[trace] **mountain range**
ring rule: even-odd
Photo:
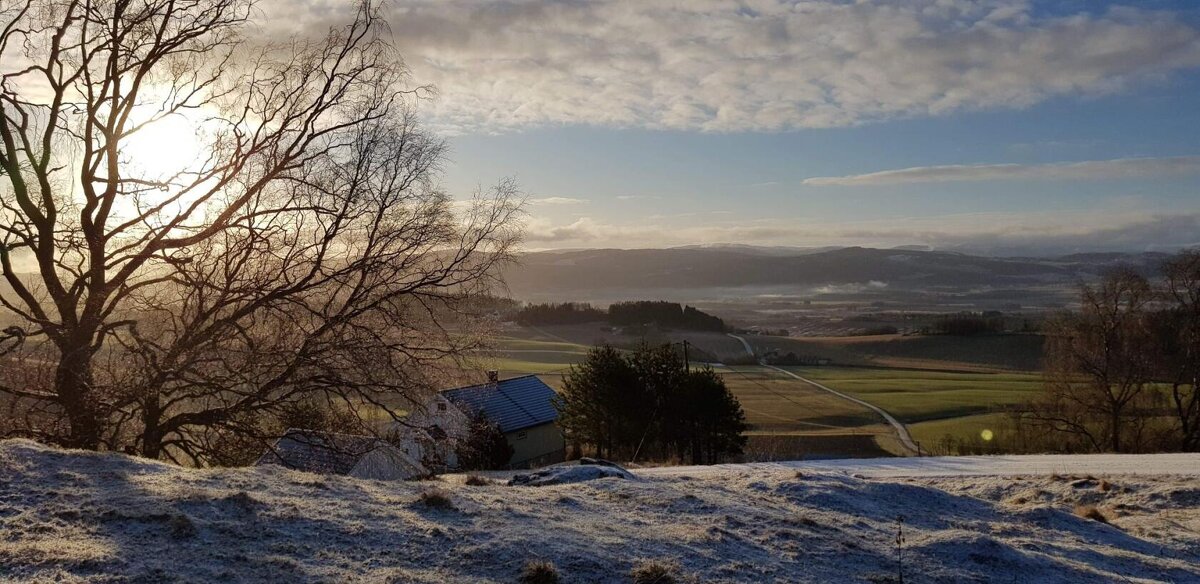
[[[834,248],[762,248],[751,246],[692,246],[666,249],[596,249],[523,253],[518,264],[510,267],[504,274],[514,296],[628,289],[645,290],[795,286],[799,287],[873,283],[895,289],[938,287],[963,288],[994,287],[998,288],[1067,285],[1093,279],[1105,270],[1124,263],[1151,275],[1168,255],[1160,253],[1094,253],[1042,258],[1030,257],[991,257],[908,248],[881,249],[858,247]]]

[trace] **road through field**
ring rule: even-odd
[[[902,445],[913,453],[920,455],[920,450],[904,425],[888,412],[872,404],[828,387],[822,384],[781,368],[766,364],[763,360],[759,363],[764,367],[777,371],[841,398],[863,406],[877,413],[890,425],[896,430],[897,436]],[[739,340],[750,355],[755,356],[753,349],[743,337],[732,334],[727,335],[733,338]]]

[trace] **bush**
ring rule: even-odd
[[[630,574],[635,584],[675,584],[679,582],[678,577],[679,567],[677,563],[671,561],[655,560],[643,560],[634,566]]]
[[[481,410],[471,419],[467,437],[459,442],[455,449],[459,467],[464,471],[505,469],[513,456],[514,450],[498,425],[490,421]]]
[[[484,477],[477,475],[468,475],[465,479],[464,483],[469,486],[485,486],[491,484],[490,480]]]
[[[449,494],[442,490],[438,489],[429,489],[420,493],[418,501],[426,507],[437,509],[455,509],[455,506]]]
[[[525,565],[518,580],[522,584],[556,584],[560,582],[560,577],[554,563],[544,560],[530,560]]]

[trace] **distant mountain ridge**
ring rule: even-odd
[[[784,255],[783,248],[756,248],[749,246],[690,246],[664,249],[599,249],[528,253],[521,256],[519,264],[509,268],[505,275],[513,294],[630,289],[736,288],[741,287],[834,285],[872,282],[898,288],[1066,285],[1093,278],[1112,266],[1124,263],[1151,274],[1168,254],[1091,253],[1048,258],[978,256],[955,252],[853,247],[811,250],[799,247]]]

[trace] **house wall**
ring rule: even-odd
[[[514,468],[528,468],[561,462],[565,459],[565,438],[557,425],[552,422],[505,434],[506,439],[514,449],[514,454],[509,465]]]

